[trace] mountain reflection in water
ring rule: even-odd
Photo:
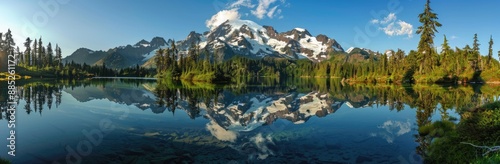
[[[496,100],[500,94],[497,86],[456,86],[416,85],[407,87],[392,85],[343,85],[337,80],[294,80],[283,82],[272,81],[255,84],[221,86],[191,83],[175,83],[159,84],[155,81],[118,79],[96,79],[79,82],[73,81],[26,81],[18,84],[18,110],[21,121],[26,121],[26,129],[31,129],[45,119],[79,115],[78,119],[62,122],[69,125],[50,125],[69,138],[62,141],[67,145],[74,145],[82,138],[81,129],[98,126],[99,119],[109,117],[118,128],[104,137],[102,144],[95,147],[93,153],[81,160],[85,162],[97,162],[102,163],[116,161],[137,163],[158,161],[189,162],[215,161],[222,162],[245,162],[258,160],[254,162],[281,162],[289,160],[308,162],[323,162],[332,161],[352,163],[373,162],[380,163],[410,161],[423,162],[418,155],[424,153],[430,142],[418,134],[415,129],[436,119],[459,118],[458,112]],[[64,161],[67,153],[64,144],[59,143],[54,145],[48,143],[35,148],[29,154],[20,152],[22,158],[14,158],[13,162],[54,161]],[[8,121],[9,117],[8,113],[2,112],[1,121]],[[19,143],[26,142],[33,137],[24,136],[19,139]],[[131,110],[125,117],[115,111]],[[2,92],[0,98],[5,99],[7,92]],[[51,153],[46,152],[48,146],[53,149]],[[55,136],[41,132],[39,135]],[[89,122],[82,126],[80,122]],[[86,109],[72,109],[81,107]]]

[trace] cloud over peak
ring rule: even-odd
[[[282,11],[281,6],[287,7],[290,4],[285,4],[286,0],[238,0],[227,4],[225,9],[220,11],[216,14],[212,16],[209,20],[206,21],[206,26],[212,30],[214,28],[218,26],[228,20],[236,20],[241,18],[240,9],[245,9],[250,10],[251,15],[255,16],[256,18],[261,19],[267,18],[272,19],[274,18],[283,19],[283,15],[281,15]],[[244,13],[243,16],[250,16],[250,13]],[[256,1],[256,3],[253,2]]]
[[[235,8],[228,10],[224,10],[220,11],[216,14],[211,17],[212,18],[206,21],[206,26],[211,30],[228,20],[230,21],[232,20],[236,20],[240,19],[241,15],[239,13],[237,8]]]

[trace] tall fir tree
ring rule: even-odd
[[[3,33],[0,32],[0,49],[1,51],[4,44],[3,37]]]
[[[475,59],[474,60],[476,67],[476,71],[478,71],[482,69],[482,65],[481,56],[479,50],[480,50],[479,45],[480,47],[479,41],[477,36],[477,32],[475,35],[474,33],[474,37],[473,40],[474,38],[473,46],[472,51],[473,49],[473,55]]]
[[[60,68],[62,64],[62,53],[60,47],[59,48],[58,44],[56,44],[56,48],[55,52],[56,50],[55,54],[56,52],[55,61],[55,66],[58,68]]]
[[[439,31],[437,31],[437,27],[441,27],[443,25],[437,21],[438,18],[436,13],[434,13],[430,7],[430,0],[427,0],[423,13],[419,14],[419,20],[423,25],[417,28],[416,34],[422,34],[418,46],[418,52],[420,57],[419,72],[421,73],[425,72],[429,72],[433,67],[431,59],[433,55],[434,40],[435,33]]]
[[[5,52],[10,55],[14,55],[15,51],[14,53],[15,47],[15,43],[10,29],[8,29],[7,33],[5,35],[5,40],[3,41],[4,43],[3,48]]]
[[[490,36],[490,41],[488,42],[489,44],[489,48],[487,61],[487,65],[490,69],[491,65],[491,61],[493,57],[493,46],[494,42],[493,41],[492,36]]]
[[[161,49],[157,50],[154,58],[155,60],[155,64],[157,69],[155,70],[157,70],[157,74],[160,74],[163,70],[164,72],[164,57],[165,51],[166,49],[159,48]]]
[[[497,56],[498,56],[498,60],[500,60],[500,51],[496,52],[498,53]]]
[[[16,65],[20,65],[18,64],[23,60],[23,56],[21,52],[20,51],[19,47],[17,45],[16,50],[16,56],[15,54],[16,58]]]
[[[444,35],[444,40],[442,45],[440,46],[442,46],[441,55],[441,60],[440,58],[441,62],[441,66],[446,68],[450,63],[451,55],[451,48],[448,43],[448,41],[446,35]]]
[[[500,60],[500,51],[499,52],[498,50],[497,55],[499,58],[499,62]]]
[[[52,67],[53,65],[53,57],[54,59],[53,54],[54,52],[53,51],[51,43],[49,42],[48,46],[47,44],[46,55],[45,62],[45,66],[49,66]]]
[[[43,49],[45,49],[43,45],[42,39],[40,36],[38,43],[38,49],[37,64],[37,68],[41,68],[43,64],[43,60],[45,56],[44,52],[45,50]]]
[[[27,66],[30,66],[31,52],[31,44],[32,40],[28,37],[24,43],[25,49],[24,55],[24,59],[23,64]]]
[[[38,46],[38,41],[39,40],[35,39],[33,45],[33,47],[31,57],[31,66],[37,66],[38,52],[39,51]]]

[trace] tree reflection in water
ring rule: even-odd
[[[498,116],[498,112],[484,109],[473,111],[469,110],[498,100],[500,93],[499,86],[485,85],[461,86],[419,85],[407,86],[379,84],[375,85],[358,84],[348,85],[335,80],[323,79],[306,79],[284,80],[275,79],[254,81],[249,83],[218,86],[210,84],[201,84],[181,82],[161,82],[145,89],[136,89],[143,83],[136,80],[118,80],[122,83],[129,84],[124,87],[105,88],[111,83],[117,80],[102,80],[70,81],[27,81],[18,83],[17,93],[20,100],[24,100],[26,104],[22,107],[27,114],[35,114],[42,115],[45,110],[59,107],[62,102],[61,98],[64,91],[81,101],[87,101],[93,97],[126,104],[133,104],[143,110],[150,109],[155,113],[162,113],[168,111],[175,115],[175,110],[185,110],[190,119],[202,117],[210,119],[210,127],[219,127],[224,129],[249,130],[258,127],[272,124],[279,119],[287,120],[294,123],[303,123],[308,121],[312,116],[323,117],[334,112],[344,105],[354,108],[388,106],[389,110],[402,111],[407,106],[416,111],[416,124],[419,128],[419,134],[415,134],[415,141],[419,144],[415,151],[432,162],[436,151],[465,140],[485,143],[499,139],[491,135],[498,133],[486,133],[485,131],[500,131],[499,123],[492,120]],[[139,102],[131,102],[121,99],[119,95],[126,93],[137,92],[136,90],[151,92],[154,96]],[[79,87],[101,88],[102,95],[79,95],[71,91]],[[475,151],[469,158],[477,157],[484,153],[462,143],[456,150]],[[4,107],[8,95],[5,90],[0,95]],[[0,119],[9,119],[8,113],[2,108]],[[440,121],[430,119],[436,111],[441,115]],[[456,112],[460,114],[461,118],[450,117],[450,112]],[[482,126],[472,126],[478,124],[489,124]]]

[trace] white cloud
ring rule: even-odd
[[[374,24],[383,24],[383,25],[391,23],[397,20],[397,15],[396,17],[395,13],[390,13],[386,18],[385,16],[383,20],[375,19],[371,20],[370,22]]]
[[[216,27],[228,20],[236,20],[240,19],[241,15],[239,13],[237,8],[233,8],[235,9],[225,10],[219,11],[219,12],[211,17],[212,18],[206,21],[206,26],[211,30]]]
[[[413,26],[410,24],[406,22],[399,20],[400,21],[390,23],[390,24],[385,27],[381,28],[384,32],[386,34],[390,36],[397,36],[406,35],[410,38],[412,38],[413,30]]]
[[[395,13],[390,13],[386,18],[385,16],[384,20],[380,21],[381,24],[385,24],[396,21],[397,17],[396,17]]]
[[[397,20],[397,15],[396,17],[395,13],[390,13],[389,15],[382,20],[374,19],[370,21],[373,24],[378,24],[382,26],[378,29],[384,31],[384,33],[390,36],[398,36],[407,35],[409,39],[413,37],[413,25],[401,20]]]
[[[269,18],[273,18],[275,12],[278,7],[279,6],[276,6],[274,7],[270,10],[269,11],[267,14],[267,15]]]
[[[241,6],[250,8],[254,8],[255,7],[254,3],[253,5],[251,1],[253,0],[239,0],[235,2],[230,4],[229,7],[230,8],[239,8]]]
[[[256,9],[251,11],[251,13],[255,16],[260,19],[263,19],[265,15],[269,12],[268,10],[271,4],[277,1],[275,0],[259,0],[259,3]]]
[[[271,136],[269,134],[268,136],[264,138],[261,133],[259,133],[254,137],[250,138],[250,142],[251,140],[255,145],[258,151],[257,154],[258,159],[262,160],[266,159],[269,155],[274,155],[274,151],[269,148],[268,145],[275,145],[275,143],[273,141]]]
[[[399,121],[395,121],[389,120],[385,122],[381,125],[377,127],[380,129],[383,129],[383,131],[376,133],[370,133],[370,136],[375,137],[380,137],[384,139],[389,143],[393,143],[396,137],[398,137],[408,133],[411,131],[411,124],[409,120],[408,120],[405,122]]]
[[[453,35],[450,37],[450,40],[458,39],[460,37]]]
[[[258,4],[254,3],[253,4],[254,0],[235,0],[234,2],[228,3],[226,9],[221,11],[214,15],[208,20],[206,20],[206,26],[211,30],[217,27],[221,24],[228,20],[237,20],[241,18],[240,9],[242,8],[246,8],[250,9],[250,13],[255,16],[259,19],[265,18],[266,16],[271,19],[275,18],[282,19],[285,17],[281,14],[283,10],[279,7],[284,5],[285,7],[290,6],[290,4],[286,4],[286,0],[258,0]],[[249,13],[244,13],[244,16],[249,16]],[[272,6],[273,3],[277,3],[278,5]]]

